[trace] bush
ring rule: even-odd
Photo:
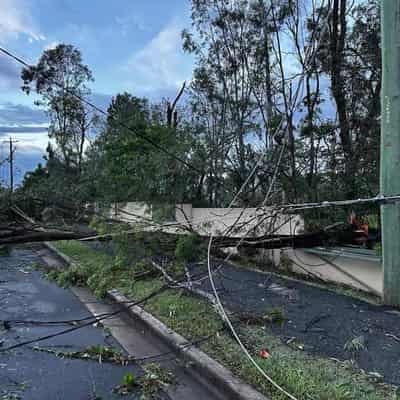
[[[60,286],[65,288],[71,286],[85,286],[89,275],[83,268],[74,265],[64,270],[60,271],[57,270],[51,271],[46,275],[47,279],[55,281]]]
[[[112,255],[107,252],[99,250],[95,250],[85,244],[75,241],[64,241],[62,242],[56,242],[55,245],[58,249],[66,254],[77,263],[62,271],[52,271],[47,274],[47,278],[56,281],[61,287],[76,286],[88,286],[94,293],[97,297],[101,298],[105,296],[108,290],[120,285],[132,285],[135,281],[135,275],[149,269],[147,264],[142,260],[128,264],[121,248],[121,254]]]

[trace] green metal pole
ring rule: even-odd
[[[381,104],[382,108],[381,117],[381,175],[380,179],[381,193],[386,196],[400,194],[400,0],[381,0],[382,60],[382,81]],[[384,281],[383,286],[383,298],[386,305],[400,306],[400,203],[381,205],[383,264]]]

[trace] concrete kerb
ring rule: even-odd
[[[135,319],[140,321],[169,346],[175,352],[183,357],[186,361],[190,362],[192,368],[197,375],[210,381],[225,391],[232,400],[269,400],[269,399],[249,385],[234,376],[231,371],[188,342],[185,338],[169,328],[163,323],[147,312],[141,306],[135,306],[131,307],[128,305],[130,300],[115,289],[108,291],[108,297],[114,301],[122,307],[126,308],[128,313]],[[71,258],[64,254],[54,247],[51,243],[46,242],[43,244],[60,259],[68,265],[73,265],[74,263]]]
[[[60,251],[56,248],[51,244],[51,243],[47,242],[42,243],[50,250],[60,259],[65,263],[68,265],[73,265],[74,263],[72,259]]]

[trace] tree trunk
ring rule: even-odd
[[[347,104],[345,87],[343,73],[343,61],[345,56],[344,51],[347,25],[346,22],[346,0],[334,0],[333,4],[332,19],[332,30],[330,50],[331,54],[331,78],[332,92],[337,108],[337,112],[339,123],[339,133],[343,152],[345,167],[346,185],[347,197],[354,197],[354,179],[355,169],[350,128],[347,112]]]

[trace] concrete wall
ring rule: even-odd
[[[377,257],[369,257],[346,256],[346,252],[330,256],[324,256],[313,254],[306,250],[296,249],[277,249],[260,251],[260,257],[265,260],[270,260],[274,263],[278,270],[283,268],[301,274],[319,277],[324,280],[343,284],[380,295],[383,287],[383,278],[381,262]],[[259,225],[264,216],[268,214],[268,208],[234,208],[230,209],[224,208],[193,208],[191,204],[178,204],[175,210],[175,222],[188,226],[189,222],[198,233],[206,235],[212,233],[217,235],[222,234],[233,225],[238,228],[230,233],[230,236],[242,237],[252,230],[251,234],[261,235],[270,231],[269,220]],[[152,207],[142,202],[132,202],[119,204],[110,211],[110,216],[131,223],[144,222],[143,218],[152,220]],[[304,228],[304,222],[299,216],[295,216],[288,222],[288,215],[280,215],[275,219],[276,234],[291,234],[300,233]],[[164,229],[172,232],[185,233],[172,227]]]
[[[176,222],[185,226],[192,226],[198,233],[207,235],[212,233],[216,235],[223,234],[229,230],[230,236],[239,237],[246,235],[252,235],[256,236],[274,231],[275,234],[290,234],[297,233],[303,230],[304,226],[303,220],[298,216],[292,216],[290,221],[288,215],[276,215],[272,219],[273,211],[269,208],[195,208],[190,204],[177,204],[175,210],[175,220],[166,222]],[[117,203],[110,211],[110,217],[115,218],[130,223],[136,223],[145,221],[153,218],[152,206],[142,202],[129,202],[127,203]]]
[[[290,234],[295,232],[299,232],[304,229],[304,222],[300,217],[294,215],[290,222],[288,215],[280,215],[273,219],[266,216],[274,214],[272,209],[267,207],[259,208],[194,208],[189,204],[181,204],[176,206],[176,212],[175,217],[176,221],[184,225],[188,225],[188,219],[195,230],[202,234],[208,234],[212,233],[216,235],[223,234],[232,227],[235,228],[230,232],[230,236],[239,237],[246,235],[262,235],[276,228],[274,234]]]
[[[377,257],[359,257],[344,250],[329,254],[329,249],[325,255],[321,250],[321,254],[315,253],[310,253],[310,250],[295,249],[284,249],[274,251],[274,258],[275,264],[281,268],[286,268],[294,272],[308,276],[318,277],[325,281],[344,284],[353,288],[373,293],[379,296],[383,294],[383,270],[381,260]]]
[[[130,202],[126,203],[118,203],[114,205],[110,211],[110,217],[130,223],[141,222],[145,219],[152,219],[152,211],[151,206],[143,202]]]

